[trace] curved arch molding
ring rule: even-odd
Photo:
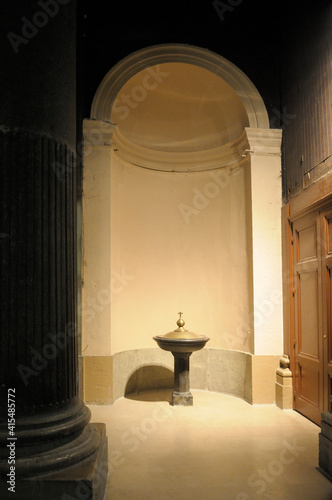
[[[250,128],[269,128],[268,115],[263,101],[258,91],[249,78],[236,66],[220,55],[203,48],[182,44],[162,44],[140,49],[121,60],[107,73],[100,84],[94,97],[91,109],[91,118],[97,120],[104,120],[109,121],[114,100],[124,84],[138,72],[150,66],[172,62],[186,63],[198,66],[210,71],[221,78],[233,88],[242,102],[246,110]]]

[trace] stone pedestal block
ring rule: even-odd
[[[289,359],[287,355],[283,355],[280,360],[280,367],[277,369],[276,376],[275,392],[276,398],[276,404],[281,410],[288,409],[293,409],[293,394],[292,377],[292,373],[289,368]]]
[[[321,432],[319,435],[319,470],[327,477],[332,481],[332,412],[326,412],[322,413],[321,428]]]
[[[19,478],[15,483],[15,492],[8,493],[8,488],[9,484],[2,483],[0,491],[2,498],[10,498],[10,494],[17,500],[45,500],[45,498],[52,500],[75,500],[79,499],[90,500],[104,500],[105,488],[108,471],[107,442],[107,437],[105,431],[105,424],[96,423],[88,425],[85,431],[91,435],[91,440],[95,442],[96,450],[79,463],[75,463],[75,443],[72,442],[68,445],[52,451],[62,455],[66,450],[68,455],[68,466],[59,471],[26,478]],[[81,448],[85,445],[86,437],[77,440],[76,448]],[[41,460],[45,459],[43,452],[40,455]],[[74,465],[70,465],[71,460]]]
[[[172,405],[175,406],[193,406],[193,396],[191,392],[185,393],[180,393],[176,391],[174,391],[172,397]]]

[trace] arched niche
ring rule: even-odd
[[[282,350],[280,215],[281,201],[280,160],[281,130],[270,130],[265,106],[256,88],[241,70],[219,55],[202,48],[179,44],[148,47],[129,55],[109,71],[98,88],[92,106],[90,118],[84,122],[85,145],[83,214],[84,282],[82,306],[82,347],[91,367],[95,358],[108,357],[112,360],[107,369],[115,398],[124,393],[128,378],[135,367],[160,363],[167,366],[164,354],[155,346],[151,336],[169,331],[179,308],[184,310],[190,330],[209,335],[210,340],[205,358],[204,370],[195,370],[195,356],[193,371],[205,377],[204,382],[195,377],[196,386],[207,388],[206,379],[218,377],[218,363],[233,373],[239,370],[241,382],[236,392],[252,402],[259,402],[260,395],[253,388],[257,370],[269,379],[268,396],[261,402],[273,402],[275,360]],[[221,387],[232,394],[232,376],[224,374],[224,380],[229,381],[230,388],[216,382],[212,387]],[[266,357],[263,369],[258,368],[262,354]]]
[[[248,117],[249,127],[254,128],[269,128],[268,115],[263,101],[257,89],[246,75],[236,66],[220,55],[203,48],[182,44],[165,44],[145,48],[135,52],[120,61],[106,74],[98,88],[93,100],[90,118],[97,120],[109,120],[116,97],[128,80],[146,68],[166,63],[185,63],[203,68],[218,76],[236,92],[244,106]]]

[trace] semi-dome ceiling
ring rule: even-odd
[[[140,146],[156,150],[180,152],[200,151],[218,147],[229,144],[241,135],[248,122],[247,112],[237,93],[220,77],[208,70],[192,64],[171,62],[148,67],[138,72],[125,83],[117,95],[112,108],[111,121],[118,125],[119,130],[126,139]]]

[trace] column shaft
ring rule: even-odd
[[[7,478],[10,469],[8,439],[14,449],[15,459],[12,474],[18,498],[45,499],[45,490],[51,498],[59,498],[83,480],[92,486],[99,461],[108,455],[104,426],[89,424],[90,411],[78,397],[76,310],[76,201],[77,197],[76,144],[76,0],[45,2],[18,1],[6,4],[0,23],[2,42],[0,49],[0,64],[4,77],[0,81],[0,264],[1,286],[0,292],[1,350],[0,377],[0,475]],[[56,482],[57,491],[50,488],[46,474],[60,472]],[[0,481],[1,499],[10,496],[6,482]],[[15,421],[9,429],[8,417]],[[38,475],[38,480],[24,480]],[[68,466],[72,472],[70,479],[67,472]],[[9,409],[9,394],[13,407]]]
[[[190,391],[190,383],[189,364],[189,360],[191,353],[173,353],[174,359],[174,390],[172,398],[172,405],[181,405],[188,406],[193,404],[193,397]]]

